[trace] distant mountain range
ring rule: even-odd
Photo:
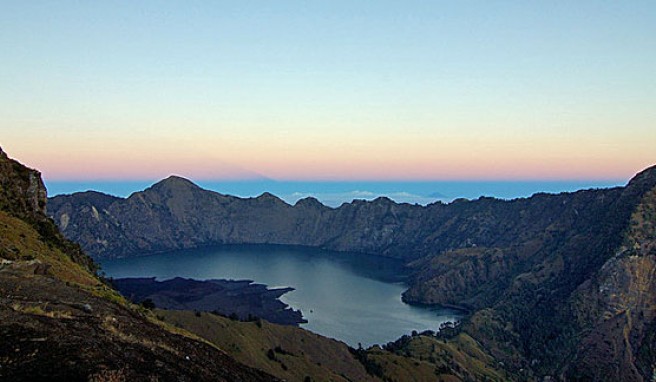
[[[592,380],[642,380],[651,376],[656,367],[655,357],[656,315],[656,168],[652,167],[635,176],[625,187],[556,194],[537,194],[531,197],[507,201],[489,198],[420,205],[398,204],[386,198],[349,203],[333,209],[312,198],[302,199],[293,206],[268,193],[255,198],[240,198],[205,190],[185,179],[173,176],[125,199],[90,191],[48,199],[49,213],[66,236],[79,243],[95,258],[129,256],[216,244],[260,243],[311,246],[333,250],[367,253],[404,259],[416,271],[409,290],[404,295],[405,301],[433,304],[457,305],[473,311],[463,328],[511,371]]]
[[[472,181],[461,180],[421,181],[302,181],[204,180],[197,183],[201,188],[244,198],[255,197],[266,191],[293,205],[300,199],[311,197],[318,199],[324,205],[335,208],[355,200],[372,200],[378,197],[387,197],[398,203],[420,204],[425,205],[439,201],[448,202],[458,198],[476,199],[481,196],[489,196],[507,200],[517,198],[528,197],[537,192],[547,192],[551,193],[570,192],[583,189],[616,187],[625,184],[627,179],[617,180],[582,180],[556,181],[552,180],[540,181],[534,180]],[[51,179],[45,182],[50,196],[69,194],[91,190],[122,197],[127,197],[133,193],[146,189],[155,182],[146,180],[120,181],[59,181]]]

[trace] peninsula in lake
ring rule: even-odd
[[[251,321],[261,318],[276,324],[291,325],[296,325],[307,322],[300,311],[292,309],[277,298],[288,292],[292,292],[295,288],[286,288],[268,289],[266,285],[255,284],[250,280],[197,280],[178,277],[168,280],[158,281],[153,277],[146,278],[124,278],[112,280],[112,285],[123,295],[137,303],[148,301],[156,307],[164,309],[205,311],[223,315],[246,321]]]
[[[201,311],[210,312],[245,321],[251,321],[261,318],[273,323],[288,325],[296,325],[306,322],[300,311],[292,309],[278,299],[282,295],[295,289],[285,288],[268,289],[265,285],[255,284],[250,280],[197,280],[178,277],[160,282],[153,278],[128,278],[112,279],[112,285],[123,295],[137,303],[148,301],[156,307],[164,309]]]

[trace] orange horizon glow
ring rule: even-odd
[[[590,180],[628,180],[637,173],[654,164],[645,158],[605,158],[598,154],[556,155],[547,156],[542,152],[498,152],[493,156],[490,150],[474,147],[478,155],[465,150],[451,150],[433,154],[429,152],[416,150],[411,154],[386,157],[379,151],[335,151],[336,155],[331,158],[325,150],[306,151],[289,149],[279,153],[271,147],[242,153],[241,157],[235,156],[236,150],[226,150],[228,156],[201,150],[125,150],[118,152],[114,150],[83,150],[63,153],[53,150],[18,150],[10,146],[3,147],[9,156],[40,171],[48,181],[101,181],[158,180],[173,174],[194,180],[251,180],[266,179],[282,181],[497,181]]]

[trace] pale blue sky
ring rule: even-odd
[[[101,164],[114,160],[135,171],[128,178],[156,177],[167,170],[205,178],[238,177],[254,173],[281,179],[386,178],[374,168],[386,167],[392,178],[435,179],[463,177],[527,178],[532,169],[547,178],[623,178],[654,162],[653,145],[656,141],[656,1],[240,1],[3,1],[0,5],[0,141],[6,150],[56,178],[94,177],[81,163],[93,163],[100,178],[121,178],[121,167],[101,168]],[[222,170],[192,172],[203,162],[221,163]],[[180,165],[148,161],[179,155]],[[309,171],[298,168],[299,161],[308,161]],[[467,149],[476,154],[471,158],[461,153]]]

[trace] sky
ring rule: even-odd
[[[629,179],[635,173],[656,162],[656,1],[440,1],[436,0],[378,1],[6,1],[0,2],[0,144],[9,155],[42,172],[46,181],[138,181],[176,174],[197,180],[372,181]]]

